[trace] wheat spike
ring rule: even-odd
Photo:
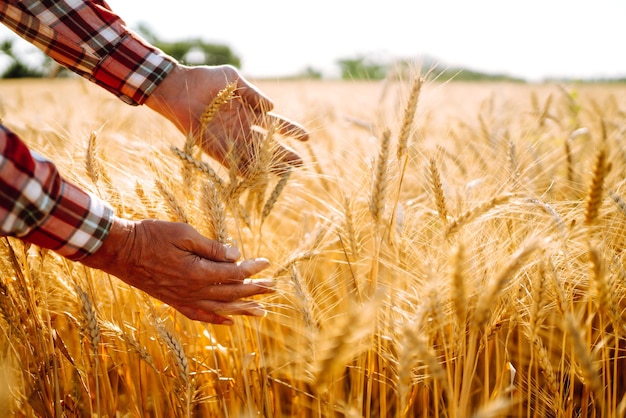
[[[88,142],[86,158],[86,172],[88,176],[96,187],[98,186],[100,168],[97,156],[97,134],[94,130],[90,135]]]
[[[584,384],[588,386],[596,397],[597,401],[601,403],[602,401],[601,392],[602,386],[600,377],[594,365],[594,360],[592,354],[587,350],[582,333],[583,328],[576,322],[571,312],[567,312],[565,316],[565,322],[566,330],[569,335],[576,357],[580,365],[580,369],[584,380]]]
[[[163,198],[166,204],[172,220],[177,222],[190,223],[184,209],[178,202],[173,192],[161,181],[157,179],[155,183],[156,188]]]
[[[183,160],[182,162],[181,172],[183,187],[188,199],[192,199],[195,178],[194,175],[195,172],[192,165]],[[195,138],[191,135],[187,135],[186,139],[184,144],[183,151],[186,155],[194,156],[196,146],[195,142]]]
[[[206,216],[208,223],[211,225],[214,236],[217,241],[224,244],[228,242],[227,225],[224,206],[216,189],[213,183],[210,180],[205,182],[202,187],[202,209]]]
[[[384,209],[384,203],[387,184],[387,171],[390,143],[390,132],[385,129],[381,142],[375,174],[374,182],[373,182],[369,208],[375,223],[378,224],[383,213]]]
[[[237,81],[235,81],[228,83],[225,88],[219,91],[217,95],[216,95],[205,109],[200,119],[201,124],[200,137],[202,137],[205,131],[207,126],[213,119],[215,115],[223,105],[227,103],[235,97],[235,92],[237,88]]]
[[[210,166],[210,165],[204,162],[196,160],[193,156],[188,154],[176,147],[172,146],[170,149],[174,154],[184,162],[191,165],[194,168],[208,177],[216,186],[220,191],[225,189],[225,183],[217,173]]]
[[[406,155],[408,140],[416,111],[423,80],[420,74],[416,74],[413,83],[409,97],[404,112],[401,128],[398,136],[397,155],[398,160],[401,160]]]
[[[532,241],[524,247],[518,250],[513,256],[505,268],[479,297],[474,315],[473,326],[480,328],[486,324],[490,316],[490,311],[496,299],[498,294],[513,277],[522,266],[525,261],[530,254],[537,250],[540,246],[538,241]]]
[[[312,375],[315,376],[314,387],[321,393],[327,390],[331,381],[340,374],[349,362],[365,349],[364,337],[368,335],[376,322],[376,305],[375,299],[364,305],[356,305],[349,309],[343,317],[338,319],[336,324],[329,328],[329,332],[321,340],[323,344],[318,351],[317,361],[313,365]]]
[[[468,210],[452,221],[448,226],[446,233],[446,237],[454,233],[463,225],[477,217],[487,212],[495,207],[509,202],[514,196],[513,194],[506,194],[494,197],[488,201]]]
[[[593,171],[593,174],[586,200],[585,215],[585,225],[590,227],[598,216],[599,208],[601,206],[602,194],[604,187],[604,180],[608,171],[606,163],[606,151],[603,145],[597,153]]]
[[[81,303],[81,313],[83,317],[83,331],[90,343],[94,355],[97,355],[98,351],[98,347],[101,340],[100,328],[98,323],[96,311],[88,295],[80,286],[76,285],[75,288]]]
[[[277,183],[269,197],[265,203],[261,215],[261,223],[268,216],[286,185],[288,181],[291,174],[291,170],[287,170],[281,175],[280,179]]]
[[[169,349],[174,358],[177,367],[179,372],[179,376],[186,387],[190,382],[190,371],[187,357],[179,341],[167,328],[164,324],[158,323],[156,326],[157,331]]]
[[[452,272],[451,276],[452,280],[452,299],[457,318],[458,325],[461,329],[465,329],[465,324],[467,312],[467,294],[464,277],[465,271],[465,249],[463,244],[459,243],[454,249],[452,259]]]
[[[346,233],[347,233],[350,245],[350,249],[352,256],[357,260],[359,256],[359,249],[358,240],[356,234],[356,230],[354,224],[353,210],[350,201],[351,200],[344,196],[343,202],[343,206],[344,212]]]
[[[440,218],[442,220],[444,229],[448,228],[447,227],[448,221],[448,212],[446,206],[446,201],[439,170],[438,170],[436,162],[434,158],[430,158],[429,169],[430,175],[431,185],[435,200],[435,205]]]
[[[574,181],[574,176],[573,157],[570,142],[569,140],[566,140],[564,144],[566,158],[566,162],[567,166],[566,165],[567,180],[569,185],[572,185]]]

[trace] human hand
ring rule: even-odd
[[[190,67],[178,65],[157,88],[146,101],[146,105],[173,122],[178,129],[185,134],[197,135],[202,131],[204,136],[198,139],[198,143],[206,153],[228,168],[234,161],[239,174],[245,175],[264,136],[252,128],[258,126],[265,129],[274,126],[278,134],[304,141],[308,140],[308,133],[302,126],[279,115],[272,113],[273,103],[254,86],[249,83],[233,66],[204,66]],[[235,80],[237,84],[236,97],[222,106],[211,121],[202,129],[200,119],[206,108],[222,89]],[[295,151],[282,144],[277,143],[273,155],[273,170],[282,171],[288,166],[298,166],[302,164],[302,159]],[[228,155],[232,147],[234,156]]]
[[[228,247],[202,236],[187,224],[153,220],[133,222],[115,218],[111,231],[98,251],[82,259],[81,263],[114,275],[129,284],[172,306],[190,319],[219,324],[230,325],[233,321],[225,315],[242,315],[263,316],[265,312],[260,304],[244,299],[255,295],[273,292],[274,284],[273,280],[245,280],[270,266],[268,260],[261,258],[235,262],[240,256],[239,250],[234,247]]]

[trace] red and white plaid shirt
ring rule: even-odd
[[[41,49],[49,56],[64,66],[110,91],[127,103],[134,105],[143,104],[149,95],[174,67],[174,61],[127,29],[120,17],[113,13],[104,1],[72,0],[10,0],[0,2],[0,21],[25,39]],[[23,240],[52,250],[68,258],[77,260],[96,251],[108,233],[114,216],[112,210],[97,198],[62,178],[53,164],[32,152],[15,134],[0,125],[0,235],[19,237]]]

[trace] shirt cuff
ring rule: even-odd
[[[131,33],[126,33],[114,49],[99,62],[92,75],[94,82],[117,95],[125,102],[132,105],[142,105],[154,90],[176,66],[176,60],[154,47],[147,44],[140,38],[136,37]]]
[[[75,261],[94,253],[100,248],[111,228],[114,216],[113,210],[101,200],[71,183],[63,180],[59,199],[54,209],[45,220],[28,234],[20,238],[25,241],[54,251],[60,255]]]

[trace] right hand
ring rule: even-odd
[[[153,220],[133,222],[115,218],[109,234],[95,253],[80,260],[84,265],[102,270],[170,305],[190,319],[219,324],[229,325],[233,322],[227,315],[244,315],[263,316],[265,311],[259,303],[243,299],[249,297],[274,291],[275,282],[271,280],[245,280],[269,267],[269,261],[263,258],[252,259],[236,262],[240,255],[238,248],[225,246],[203,236],[187,224]]]
[[[184,134],[198,134],[201,130],[200,119],[206,108],[218,93],[231,82],[237,82],[236,97],[223,106],[207,126],[202,138],[198,138],[198,143],[206,153],[226,167],[236,163],[238,173],[245,176],[258,151],[260,142],[264,140],[264,136],[255,131],[253,127],[258,126],[266,129],[273,125],[279,134],[303,141],[308,140],[309,134],[301,125],[271,111],[274,103],[255,86],[246,80],[234,67],[228,65],[188,67],[177,63],[175,68],[159,85],[146,101],[146,105],[171,121]],[[273,151],[274,156],[272,170],[279,172],[290,166],[298,166],[302,164],[302,159],[296,152],[283,144],[277,142]],[[229,156],[230,147],[234,147],[234,156]]]

